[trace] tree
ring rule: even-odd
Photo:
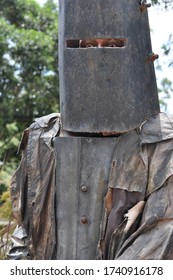
[[[165,111],[167,110],[167,101],[171,96],[173,92],[173,85],[172,81],[167,78],[168,77],[163,77],[163,78],[159,85],[158,92],[159,92],[161,109]],[[170,34],[168,39],[166,43],[160,48],[164,51],[163,52],[164,55],[170,57],[168,67],[172,67],[173,65],[173,60],[171,57],[173,49],[173,34]],[[157,6],[165,12],[164,10],[169,10],[173,8],[173,1],[171,0],[151,0],[152,4]],[[156,65],[156,68],[158,71],[162,71],[162,68],[158,61]]]
[[[42,8],[35,0],[1,0],[0,11],[0,62],[1,66],[0,71],[0,166],[1,170],[10,165],[15,169],[16,163],[16,156],[17,146],[19,143],[22,131],[32,123],[35,118],[41,116],[58,111],[59,94],[58,93],[58,14],[57,7],[52,0],[48,0]],[[0,181],[1,186],[4,184]]]
[[[173,1],[171,0],[151,0],[152,4],[155,5],[156,4],[161,6],[165,8],[172,8],[173,6]]]
[[[42,7],[34,0],[0,0],[0,61],[1,65],[0,72],[0,177],[0,195],[7,187],[7,177],[16,167],[19,160],[16,156],[17,147],[23,130],[31,124],[36,117],[42,116],[59,110],[58,106],[59,102],[58,81],[58,6],[51,0],[47,0],[46,4]],[[152,4],[169,9],[173,7],[173,1],[159,0],[152,0]],[[168,97],[172,84],[169,80],[165,79],[162,82],[162,87],[159,91],[164,92]],[[170,41],[163,46],[166,55],[170,53],[173,42],[171,36]],[[170,61],[171,66],[173,61]]]
[[[11,213],[10,206],[9,191],[6,191],[10,184],[10,179],[20,160],[16,155],[17,148],[23,130],[31,124],[36,117],[42,116],[59,110],[58,73],[58,9],[53,0],[47,0],[46,4],[42,7],[34,0],[0,0],[0,95],[0,208],[0,219],[4,218],[8,219]],[[168,9],[173,7],[173,1],[157,0],[152,0],[153,5],[159,5]],[[164,79],[162,85],[162,90],[167,94],[171,86],[170,81]],[[169,43],[165,43],[164,49],[167,56],[170,52],[173,44],[172,37],[170,37]],[[169,63],[172,65],[173,61]]]
[[[18,146],[23,130],[31,124],[35,118],[41,116],[58,111],[59,96],[58,87],[58,14],[57,7],[52,0],[47,0],[46,4],[42,7],[34,0],[0,0],[0,95],[0,220],[5,219],[10,222],[12,214],[9,190],[11,176],[19,163],[20,159],[16,154]],[[6,258],[5,250],[8,246],[8,238],[11,227],[10,223],[7,227],[3,228],[0,225],[0,237],[1,241],[0,252],[0,259]],[[5,236],[5,240],[2,245],[3,236]]]

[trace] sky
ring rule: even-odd
[[[173,61],[172,53],[169,57],[164,55],[163,52],[162,46],[168,41],[170,33],[171,34],[173,35],[173,9],[169,10],[170,11],[161,10],[157,8],[152,7],[149,9],[149,21],[151,29],[151,36],[152,48],[153,52],[159,55],[159,60],[158,58],[159,63],[162,67],[162,71],[160,71],[156,70],[156,77],[158,86],[159,86],[159,82],[164,78],[166,77],[170,79],[173,83],[173,67],[168,67],[170,59],[172,59]],[[172,114],[173,114],[173,92],[172,94],[172,98],[167,100],[168,108],[167,106],[167,111]]]
[[[158,86],[159,86],[161,80],[166,77],[169,78],[173,83],[173,67],[168,67],[169,61],[168,62],[168,57],[163,54],[162,45],[166,43],[168,39],[170,34],[173,34],[173,9],[166,11],[163,8],[162,10],[157,8],[157,6],[153,6],[148,9],[149,16],[149,20],[151,31],[151,35],[152,49],[154,53],[159,55],[159,63],[162,67],[162,71],[158,71],[156,68],[157,62],[154,62],[155,68],[156,78]],[[173,92],[172,95],[171,99],[167,99],[167,112],[173,114]],[[42,5],[47,1],[45,0],[35,0]],[[53,2],[58,3],[58,0],[56,0]],[[148,3],[150,2],[149,0]]]

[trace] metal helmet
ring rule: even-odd
[[[110,133],[115,132],[122,133],[138,127],[142,123],[149,117],[160,112],[157,87],[153,62],[157,56],[152,51],[147,9],[150,5],[146,1],[130,0],[59,0],[59,64],[60,86],[60,106],[62,121],[64,130],[75,132],[102,133]]]

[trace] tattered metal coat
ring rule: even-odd
[[[95,247],[99,244],[98,248],[99,256],[96,254],[92,256],[93,259],[100,258],[107,259],[173,259],[173,246],[172,242],[173,234],[173,204],[172,200],[173,194],[173,117],[166,114],[162,113],[146,121],[140,128],[124,134],[115,139],[115,148],[112,158],[109,180],[107,187],[108,192],[104,200],[100,201],[103,213],[102,214],[103,219],[99,220],[100,228],[100,237]],[[55,166],[55,155],[54,150],[51,144],[53,138],[59,135],[60,127],[60,122],[59,117],[57,114],[38,119],[24,134],[20,149],[24,151],[20,166],[12,177],[11,192],[13,211],[19,225],[23,226],[26,230],[28,238],[28,247],[29,253],[32,259],[56,259],[56,246],[58,230],[56,226],[55,203],[55,194],[57,186],[55,188],[55,172],[58,159]],[[130,229],[126,232],[126,227],[128,220],[126,216],[132,207],[143,201],[143,207]]]
[[[59,125],[59,114],[52,114],[38,119],[28,128],[24,132],[23,137],[19,148],[22,153],[22,157],[20,165],[12,177],[11,186],[11,197],[14,216],[16,218],[18,225],[25,228],[28,238],[28,250],[32,259],[49,259],[53,258],[54,252],[56,235],[55,224],[55,160],[54,151],[51,144],[52,138],[58,135],[60,126]]]
[[[109,259],[173,259],[173,245],[172,241],[173,235],[173,150],[173,117],[163,113],[151,118],[143,124],[141,128],[123,135],[119,139],[113,157],[109,183],[109,187],[112,191],[111,200],[108,196],[109,204],[107,223],[106,229],[102,229],[102,235],[106,244],[103,252],[104,258]],[[128,232],[124,232],[127,221],[124,217],[128,210],[141,201],[144,201],[144,207],[133,225]]]

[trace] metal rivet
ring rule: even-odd
[[[87,224],[88,223],[88,219],[84,216],[82,216],[80,222],[83,224]]]
[[[87,192],[87,187],[86,186],[82,186],[81,189],[82,192]]]
[[[152,62],[159,58],[159,55],[152,53],[153,54],[149,54],[146,59],[147,62]]]
[[[140,9],[142,13],[145,9],[146,9],[150,7],[151,7],[151,3],[147,3],[147,1],[146,0],[142,0],[140,4]]]

